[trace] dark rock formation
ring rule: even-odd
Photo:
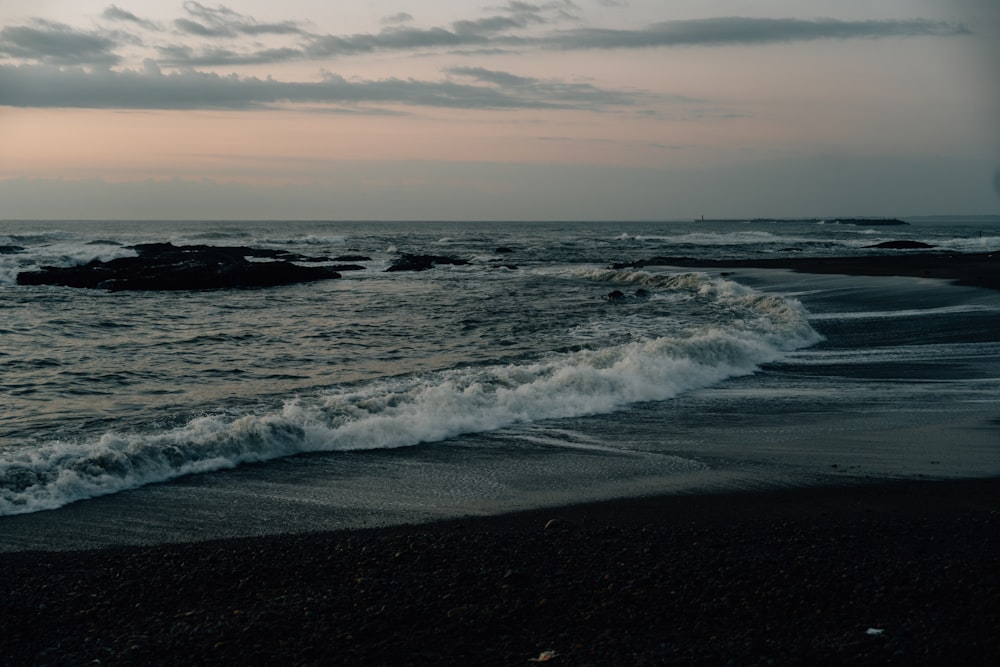
[[[620,290],[614,290],[606,296],[608,302],[618,304],[639,301],[646,301],[650,298],[651,294],[649,291],[643,288],[638,288],[633,295],[627,295]]]
[[[443,256],[423,255],[416,255],[403,253],[398,259],[394,260],[392,264],[386,271],[390,272],[405,271],[421,271],[430,269],[439,264],[462,265],[467,265],[471,263],[467,260],[447,257]]]
[[[341,275],[329,267],[303,267],[292,262],[310,259],[283,251],[242,247],[176,246],[170,243],[152,243],[132,246],[139,256],[102,261],[94,260],[84,265],[69,267],[47,267],[18,274],[17,283],[23,285],[54,285],[115,291],[130,290],[154,291],[265,287],[337,278]]]
[[[907,240],[896,240],[894,241],[888,241],[872,245],[864,246],[866,248],[904,249],[925,249],[937,247],[923,242]]]

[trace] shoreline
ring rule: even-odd
[[[994,257],[994,252],[972,253],[948,252],[908,252],[904,254],[882,254],[866,256],[831,257],[794,257],[715,260],[684,257],[659,257],[627,263],[614,264],[613,268],[652,266],[664,265],[697,268],[740,268],[787,269],[802,273],[835,274],[858,276],[900,276],[948,280],[958,285],[980,287],[1000,291],[1000,258]]]
[[[887,481],[858,485],[634,498],[404,526],[73,552],[13,552],[0,555],[3,576],[0,649],[12,665],[92,662],[163,664],[263,661],[284,664],[440,664],[457,661],[486,665],[526,664],[552,650],[557,664],[631,665],[819,662],[823,664],[938,664],[957,661],[987,665],[1000,649],[995,629],[1000,621],[1000,478],[931,481]]]

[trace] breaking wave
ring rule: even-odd
[[[81,499],[110,494],[195,473],[210,472],[302,453],[396,448],[444,440],[464,434],[488,432],[523,423],[609,413],[638,402],[660,401],[755,370],[821,339],[808,323],[808,313],[795,301],[760,293],[729,281],[700,274],[659,275],[643,272],[608,272],[593,270],[584,276],[598,281],[639,284],[671,293],[683,292],[711,303],[728,317],[687,329],[644,330],[641,336],[626,342],[551,353],[531,362],[460,367],[437,372],[390,378],[286,401],[283,406],[246,413],[225,412],[199,417],[171,430],[129,433],[109,431],[88,440],[47,442],[37,446],[0,451],[0,516],[56,508]]]

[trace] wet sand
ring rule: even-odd
[[[874,254],[867,256],[817,258],[809,257],[760,258],[732,260],[709,260],[681,257],[660,257],[628,263],[622,266],[650,266],[661,265],[699,268],[738,267],[790,269],[806,273],[839,274],[863,276],[908,276],[948,280],[960,285],[1000,289],[1000,258],[993,253],[966,253],[923,251],[899,251],[898,254]]]

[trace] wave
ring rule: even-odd
[[[988,252],[1000,250],[1000,236],[992,235],[994,236],[981,235],[983,236],[958,237],[933,239],[927,242],[935,244],[941,249],[951,250],[959,252]]]
[[[531,362],[461,367],[438,372],[390,378],[286,401],[282,406],[255,412],[206,414],[172,430],[129,433],[109,431],[89,440],[51,442],[0,452],[0,515],[29,513],[196,473],[215,471],[307,452],[337,452],[405,447],[545,420],[611,413],[634,403],[663,400],[737,376],[745,375],[821,339],[808,323],[808,314],[796,302],[760,293],[725,280],[694,274],[659,276],[642,272],[615,272],[602,278],[596,270],[592,277],[675,287],[717,302],[733,316],[725,323],[707,324],[667,335],[646,335],[630,342],[556,353]]]
[[[837,321],[897,318],[903,318],[925,316],[942,316],[971,313],[996,312],[997,307],[977,304],[958,304],[960,305],[915,309],[907,309],[872,311],[831,312],[819,314],[810,314],[810,321],[832,320]]]
[[[277,246],[299,245],[314,246],[340,246],[347,242],[348,238],[346,235],[328,235],[308,234],[306,235],[291,237],[271,237],[254,239],[252,245]]]
[[[752,230],[735,232],[731,231],[710,232],[700,231],[669,235],[639,234],[622,233],[614,239],[620,241],[649,242],[661,242],[682,245],[711,246],[734,246],[768,244],[780,244],[787,245],[813,243],[820,239],[813,237],[785,235],[777,235],[769,232]]]

